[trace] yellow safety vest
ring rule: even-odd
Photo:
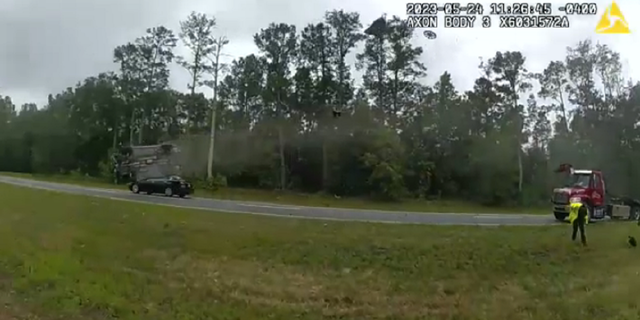
[[[582,203],[572,203],[571,205],[570,203],[570,208],[569,219],[570,223],[573,223],[579,216],[578,211],[579,213],[579,209],[582,207]],[[588,224],[589,219],[589,215],[587,214],[585,218],[585,224]]]

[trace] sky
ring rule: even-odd
[[[372,0],[232,0],[54,0],[0,0],[0,95],[10,95],[17,106],[31,101],[43,106],[49,93],[57,93],[89,76],[116,69],[112,56],[114,47],[132,40],[144,34],[146,28],[163,25],[178,32],[179,24],[192,10],[215,16],[218,23],[217,34],[226,36],[230,41],[225,51],[227,61],[258,51],[253,43],[253,35],[273,21],[296,25],[301,30],[306,24],[321,22],[326,10],[339,9],[359,12],[365,27],[383,13],[405,17],[406,1]],[[493,28],[485,29],[478,25],[472,29],[434,29],[439,38],[432,40],[424,38],[421,30],[416,32],[414,43],[424,48],[422,59],[428,69],[427,84],[433,84],[444,71],[450,72],[459,90],[470,89],[480,73],[477,68],[481,58],[488,59],[498,51],[521,51],[526,57],[529,71],[541,72],[550,60],[564,60],[566,48],[588,38],[607,45],[621,54],[625,77],[640,76],[640,55],[633,51],[640,41],[640,0],[618,0],[617,3],[629,24],[632,34],[599,35],[595,33],[596,26],[610,1],[594,1],[598,6],[598,14],[594,16],[570,16],[570,29],[498,29],[498,17],[493,17]],[[178,66],[172,66],[171,86],[185,91],[189,74]],[[179,46],[175,53],[188,56],[188,51]],[[556,15],[561,1],[551,1]],[[480,1],[487,12],[491,2]]]

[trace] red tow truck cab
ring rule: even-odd
[[[612,218],[619,218],[633,220],[637,220],[640,216],[640,201],[626,197],[613,197],[607,192],[606,185],[603,173],[597,170],[574,170],[572,166],[568,164],[563,164],[555,171],[567,173],[567,177],[564,188],[554,188],[552,198],[553,212],[556,219],[562,221],[568,217],[569,213],[569,203],[578,201],[582,203],[587,207],[590,220],[601,220],[608,216]]]

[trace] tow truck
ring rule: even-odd
[[[567,176],[565,186],[561,188],[554,188],[551,201],[553,208],[553,213],[556,220],[563,221],[569,216],[569,204],[575,202],[580,202],[587,207],[590,220],[602,220],[608,217],[612,219],[639,220],[640,216],[640,201],[629,197],[619,197],[611,195],[607,190],[604,176],[602,172],[598,170],[576,170],[569,164],[562,164],[555,171],[559,173],[565,173]]]

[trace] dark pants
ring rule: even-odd
[[[572,236],[572,240],[575,241],[576,239],[577,233],[579,229],[580,232],[581,240],[582,244],[586,246],[587,242],[585,230],[585,217],[578,217],[573,221],[572,225],[573,229]]]

